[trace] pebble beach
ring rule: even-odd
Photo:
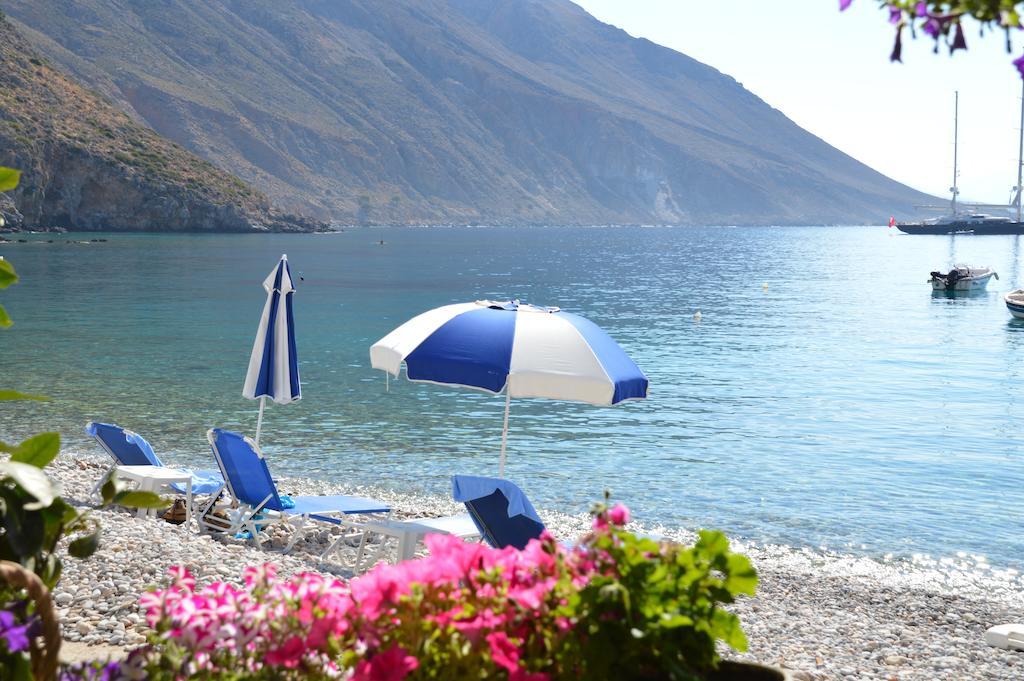
[[[1015,571],[993,569],[975,561],[944,561],[937,563],[879,560],[779,546],[733,544],[752,559],[761,579],[757,594],[734,605],[750,641],[749,652],[739,656],[724,650],[727,656],[785,667],[797,680],[842,679],[919,680],[950,679],[1024,679],[1024,654],[995,649],[984,644],[984,630],[995,624],[1024,621],[1024,581]],[[245,540],[198,534],[194,525],[175,525],[120,509],[95,511],[103,532],[99,551],[87,560],[65,559],[64,575],[53,594],[64,629],[67,655],[78,657],[116,655],[144,642],[148,632],[137,603],[140,593],[164,583],[168,566],[185,564],[201,583],[239,580],[243,566],[270,561],[285,575],[312,570],[348,579],[355,548],[346,546],[326,563],[319,557],[335,536],[330,528],[310,533],[287,555],[257,549]],[[384,489],[345,486],[285,477],[278,482],[283,492],[293,494],[348,493],[374,497],[391,503],[398,518],[458,513],[461,507],[444,498],[400,494]],[[102,457],[65,451],[47,470],[63,487],[65,498],[81,507],[89,507],[88,493],[110,463]],[[571,539],[586,531],[590,519],[539,509],[547,526],[559,539]],[[694,533],[644,524],[640,518],[629,529],[658,533],[669,539],[690,543]],[[271,537],[271,545],[281,546],[282,537]]]

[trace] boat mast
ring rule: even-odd
[[[958,91],[955,91],[954,126],[954,148],[953,171],[953,184],[950,190],[952,194],[952,213],[955,217],[957,213],[957,197],[958,193],[957,184],[957,162],[958,128]]]
[[[1022,85],[1021,118],[1020,126],[1019,147],[1018,168],[1018,172],[1015,203],[1016,203],[1016,221],[1020,224],[1022,217],[1022,199],[1021,195],[1022,189],[1022,171],[1024,171],[1024,82]]]

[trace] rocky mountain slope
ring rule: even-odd
[[[350,222],[780,224],[875,223],[929,198],[876,172],[806,132],[729,77],[690,58],[597,21],[569,0],[157,0],[3,0],[0,4],[21,23],[38,48],[163,135],[263,188],[280,203]]]
[[[35,51],[5,18],[0,17],[0,164],[23,170],[19,188],[1,198],[0,213],[12,227],[60,227],[77,230],[243,231],[311,231],[322,226],[320,222],[274,213],[266,196],[135,121],[118,108],[72,81]]]

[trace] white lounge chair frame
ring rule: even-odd
[[[252,506],[238,498],[232,488],[229,476],[225,472],[223,485],[215,492],[210,501],[196,516],[201,531],[213,529],[232,535],[247,531],[253,544],[262,549],[264,544],[259,538],[259,533],[268,526],[275,525],[289,526],[290,539],[284,548],[274,550],[283,553],[289,553],[303,534],[311,515],[336,518],[341,522],[331,523],[346,527],[346,514],[336,515],[329,512],[295,514],[265,508],[274,495],[269,493],[257,506]],[[206,520],[207,514],[217,508],[216,503],[225,490],[231,499],[225,511],[228,515],[229,527],[225,530],[219,525],[215,526]],[[219,468],[223,474],[226,468],[216,445],[214,430],[209,428],[206,435]],[[385,519],[390,515],[390,511],[386,513],[350,514]],[[251,446],[257,455],[261,456],[259,448],[251,438],[243,436],[244,440]],[[360,524],[348,522],[348,526],[355,528]],[[343,537],[330,546],[338,546]],[[326,551],[320,557],[327,556]],[[260,514],[264,515],[260,518],[256,518]],[[365,536],[361,541],[365,544]]]

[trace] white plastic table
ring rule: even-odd
[[[396,539],[397,545],[395,556],[396,562],[413,559],[417,546],[428,533],[449,534],[464,540],[480,538],[480,532],[467,512],[448,517],[420,518],[403,521],[398,520],[384,519],[350,523],[343,521],[342,525],[363,532],[354,566],[355,572],[360,572],[368,534],[378,534]],[[325,560],[336,550],[347,537],[341,536],[320,557]],[[381,557],[384,547],[384,543],[370,559],[371,564]]]
[[[174,483],[183,483],[186,488],[186,522],[192,518],[192,475],[188,472],[162,466],[140,465],[122,465],[116,467],[116,476],[123,479],[132,480],[138,483],[140,491],[156,492],[160,487]],[[141,509],[137,510],[137,517],[156,516],[157,509]]]
[[[417,544],[422,541],[426,534],[435,533],[453,535],[463,540],[480,538],[480,532],[467,512],[447,517],[416,519],[404,522],[405,531],[401,533],[397,552],[399,561],[409,560],[414,557]]]

